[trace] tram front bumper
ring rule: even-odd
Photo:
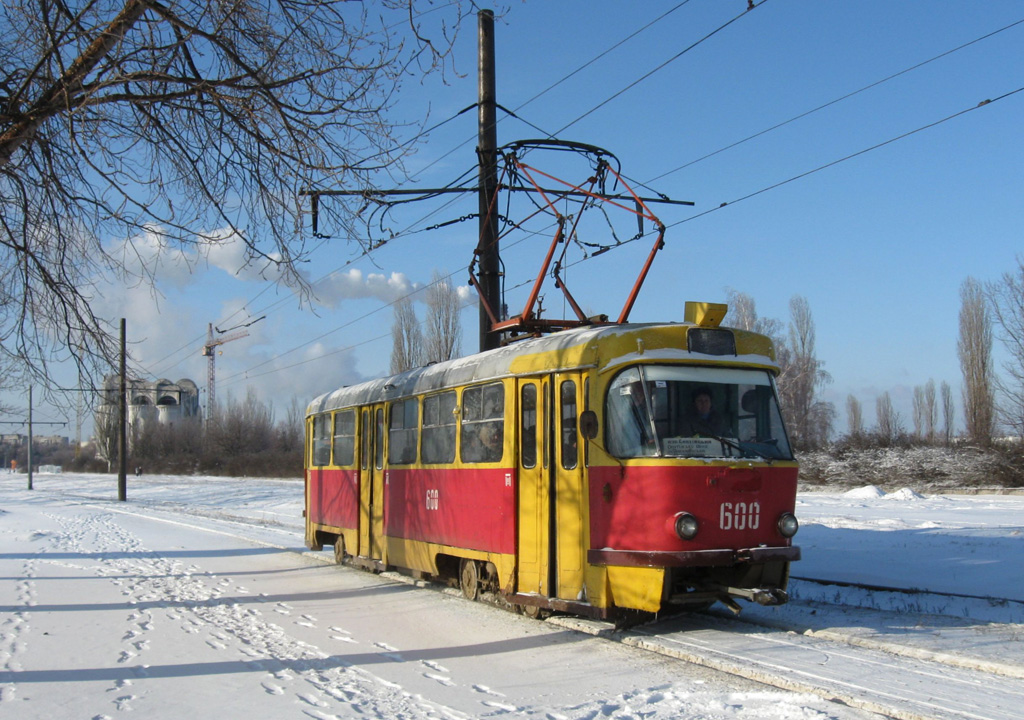
[[[748,564],[758,564],[774,562],[794,562],[799,560],[801,556],[800,547],[763,547],[740,549],[721,549],[690,551],[648,551],[601,549],[588,551],[588,562],[593,565],[632,567],[724,567]]]

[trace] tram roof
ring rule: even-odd
[[[686,349],[686,329],[695,326],[689,323],[635,324],[587,326],[518,341],[499,348],[410,370],[406,372],[340,388],[313,399],[307,409],[307,416],[335,409],[392,400],[411,395],[515,375],[528,375],[560,370],[598,366],[609,367],[631,363],[664,360],[722,363],[723,356],[691,352]],[[774,350],[768,337],[725,327],[739,336],[757,340],[757,352],[728,356],[730,361],[748,366],[774,370],[778,367],[773,358]],[[648,346],[637,341],[647,341],[657,336],[670,342]]]

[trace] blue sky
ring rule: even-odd
[[[654,209],[668,227],[665,243],[630,318],[637,321],[681,320],[685,300],[724,301],[729,287],[754,297],[760,315],[787,321],[790,297],[806,296],[815,318],[818,354],[833,379],[824,396],[836,403],[842,425],[847,394],[858,396],[873,424],[875,397],[888,390],[909,428],[912,388],[929,380],[950,382],[959,407],[960,372],[956,352],[960,284],[969,276],[988,282],[1013,269],[1021,252],[1024,91],[964,112],[1024,87],[1024,22],[729,149],[724,148],[1024,19],[1024,3],[769,0],[744,15],[746,0],[525,2],[496,7],[497,101],[518,115],[500,120],[499,144],[559,131],[557,137],[602,146],[620,159],[624,174],[695,207],[658,206]],[[476,238],[475,221],[428,231],[423,228],[476,212],[475,196],[407,205],[388,218],[398,235],[366,258],[341,237],[325,242],[305,268],[319,298],[312,310],[250,268],[239,270],[240,253],[229,243],[204,258],[153,246],[161,267],[156,290],[111,288],[103,308],[110,318],[127,317],[132,355],[142,373],[206,384],[206,361],[200,354],[209,321],[223,329],[265,315],[246,338],[226,344],[217,359],[219,401],[252,388],[274,404],[280,419],[293,396],[303,404],[322,392],[386,372],[390,351],[391,301],[429,282],[434,269],[451,272],[462,287]],[[470,16],[459,38],[449,82],[406,80],[395,117],[413,123],[429,113],[428,127],[451,118],[476,100],[476,20]],[[568,269],[569,287],[588,312],[617,314],[651,244],[646,238]],[[430,133],[407,163],[417,188],[438,187],[473,169],[476,115],[469,111]],[[536,275],[548,238],[508,238],[505,249],[506,285],[512,287]],[[465,351],[476,346],[476,310],[463,315]],[[534,97],[664,14],[663,18],[531,102]],[[72,411],[40,407],[36,419],[74,419]],[[545,305],[560,315],[561,302],[549,281]],[[525,287],[506,298],[514,310],[523,305]],[[687,52],[681,51],[740,15],[737,20]],[[851,155],[848,161],[793,179]],[[571,171],[554,158],[549,169]]]

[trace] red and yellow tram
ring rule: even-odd
[[[306,545],[314,550],[333,544],[337,559],[379,570],[392,567],[458,583],[468,598],[488,591],[529,612],[557,610],[604,619],[628,610],[655,612],[678,606],[701,607],[720,600],[738,611],[737,598],[768,604],[785,602],[790,563],[800,557],[791,540],[798,527],[794,512],[798,470],[783,425],[774,382],[777,371],[772,343],[764,335],[718,326],[725,307],[688,302],[685,322],[676,324],[619,324],[582,327],[515,343],[490,351],[337,390],[311,401],[306,417]]]

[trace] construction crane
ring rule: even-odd
[[[266,316],[261,317],[244,324],[223,330],[215,327],[209,322],[207,341],[202,350],[202,355],[208,357],[207,400],[207,422],[213,420],[216,416],[217,409],[215,383],[215,360],[217,352],[215,348],[232,341],[243,338],[249,335],[247,328],[265,318]],[[229,334],[225,334],[238,328],[244,329]],[[214,337],[214,330],[222,337]]]

